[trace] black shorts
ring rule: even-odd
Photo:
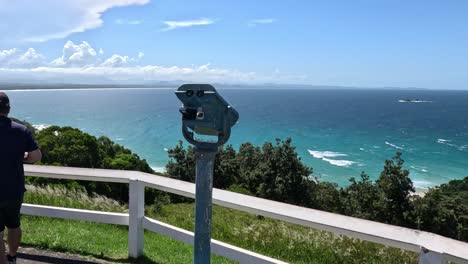
[[[23,200],[14,200],[12,201],[1,201],[0,204],[0,232],[3,232],[5,228],[6,227],[11,229],[20,227],[20,211]]]

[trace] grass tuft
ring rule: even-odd
[[[257,216],[243,212],[218,206],[213,206],[213,220],[212,237],[221,241],[291,263],[417,263],[417,253],[405,251],[330,233]],[[27,216],[23,218],[24,240],[29,246],[79,254],[113,262],[128,263],[192,263],[192,247],[166,237],[150,232],[145,232],[145,257],[137,260],[127,259],[128,250],[127,237],[128,228],[126,227],[69,220],[64,220]],[[128,207],[106,197],[95,195],[89,197],[83,191],[66,189],[62,187],[39,187],[29,186],[24,201],[28,203],[84,209],[117,212],[128,212]],[[190,231],[194,230],[194,203],[155,205],[146,206],[146,215],[153,218]],[[224,258],[212,255],[212,263],[235,263]]]

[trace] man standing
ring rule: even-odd
[[[8,96],[4,93],[0,91],[0,239],[0,264],[6,263],[11,264],[16,263],[16,253],[20,244],[21,239],[20,216],[20,210],[23,200],[25,190],[24,172],[23,163],[34,163],[41,160],[42,154],[33,138],[32,133],[26,127],[11,120],[7,117],[10,111],[10,102]],[[5,258],[5,246],[3,241],[5,226],[8,230],[8,238],[7,238],[9,249],[8,255]]]

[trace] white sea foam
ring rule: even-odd
[[[153,171],[161,173],[165,173],[166,172],[166,168],[164,167],[156,166],[152,166],[150,167],[154,170]]]
[[[364,148],[358,148],[362,151],[364,151]]]
[[[47,128],[51,126],[52,125],[43,124],[40,124],[36,125],[32,125],[34,128],[40,131]]]
[[[418,180],[414,179],[413,181],[412,179],[413,184],[416,189],[429,189],[429,188],[434,186],[435,184],[429,181],[423,180]]]
[[[126,139],[122,138],[116,138],[116,141],[124,141]]]
[[[170,150],[168,148],[164,148],[164,151],[168,152]]]
[[[344,160],[339,160],[329,159],[332,158],[348,156],[347,154],[337,152],[329,151],[320,151],[308,150],[309,152],[314,158],[321,159],[333,165],[341,167],[348,167],[354,164],[355,163],[354,161]]]
[[[385,142],[385,144],[395,148],[398,149],[403,149],[403,147],[398,146],[389,142]]]
[[[404,100],[400,99],[399,101],[398,99],[398,102],[403,103],[432,103],[432,101],[430,100]]]
[[[427,167],[422,166],[418,166],[417,165],[413,166],[410,166],[410,168],[417,170],[421,172],[427,173],[428,172]]]
[[[321,159],[333,165],[341,167],[348,167],[354,164],[355,164],[355,162],[347,160],[336,160],[325,158],[323,158]]]
[[[311,155],[315,158],[323,159],[324,158],[331,158],[338,157],[347,156],[349,155],[341,153],[330,151],[318,151],[308,150]]]
[[[452,140],[444,139],[439,138],[438,140],[437,138],[437,143],[446,145],[454,147],[459,147],[455,144],[449,142],[452,142]]]

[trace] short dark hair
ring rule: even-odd
[[[8,114],[10,111],[10,102],[8,97],[6,93],[2,92],[0,92],[0,114]]]

